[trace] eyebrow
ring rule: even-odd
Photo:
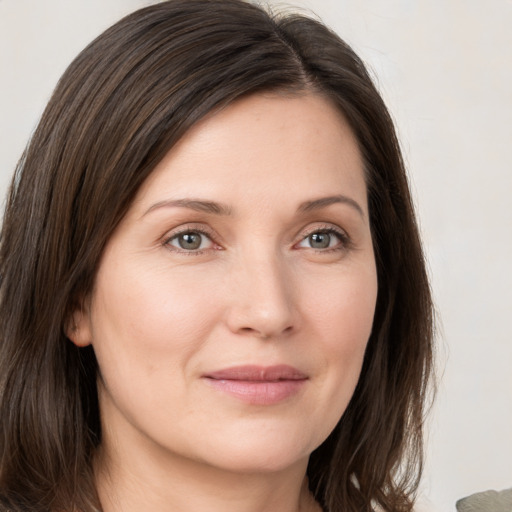
[[[304,212],[308,212],[327,207],[333,204],[345,204],[355,209],[364,219],[365,215],[361,206],[353,199],[349,197],[342,195],[337,195],[333,196],[325,197],[310,201],[302,202],[297,211]]]
[[[184,199],[166,200],[160,201],[152,205],[143,215],[144,216],[153,211],[160,208],[174,207],[191,209],[200,212],[209,213],[219,215],[231,215],[231,208],[224,204],[212,201],[199,199],[183,198]],[[300,204],[297,211],[303,213],[309,212],[327,207],[333,204],[346,204],[354,209],[364,218],[364,212],[360,205],[352,198],[342,195],[336,195],[303,202]]]
[[[184,198],[185,199],[167,200],[161,201],[154,204],[143,214],[143,216],[157,209],[167,207],[178,207],[191,209],[196,211],[220,215],[231,215],[231,209],[226,205],[217,202],[205,200]]]

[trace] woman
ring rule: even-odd
[[[422,253],[402,160],[391,120],[361,61],[344,42],[318,22],[299,16],[273,17],[259,8],[239,0],[174,0],[143,9],[118,22],[87,47],[65,72],[18,167],[6,206],[1,247],[1,392],[0,491],[4,510],[65,511],[173,510],[301,511],[411,510],[421,470],[422,421],[432,354],[432,307]]]

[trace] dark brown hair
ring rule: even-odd
[[[103,33],[78,56],[63,75],[16,170],[6,206],[0,251],[0,501],[11,511],[71,511],[90,512],[101,509],[94,487],[92,460],[101,438],[96,387],[97,367],[92,347],[79,349],[65,337],[65,324],[76,305],[91,291],[103,248],[142,184],[162,158],[196,121],[244,96],[266,90],[297,94],[313,91],[326,96],[341,110],[355,133],[365,162],[371,227],[377,263],[379,289],[373,328],[358,386],[345,414],[328,439],[311,455],[308,471],[310,488],[326,512],[368,511],[379,505],[384,511],[410,511],[422,468],[422,426],[432,362],[432,306],[425,266],[402,158],[390,117],[362,62],[341,39],[319,22],[299,15],[274,16],[242,0],[171,0],[137,11]]]

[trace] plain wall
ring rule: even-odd
[[[453,511],[456,498],[490,488],[499,489],[512,486],[512,65],[512,2],[508,0],[367,0],[297,0],[294,4],[315,12],[355,48],[375,73],[378,84],[396,120],[419,213],[439,317],[439,358],[440,389],[429,427],[428,458],[423,487],[424,510]],[[3,198],[14,166],[44,107],[55,84],[71,59],[95,36],[127,12],[154,2],[139,0],[0,0],[0,192]]]

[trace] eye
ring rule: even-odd
[[[334,249],[344,247],[347,236],[333,229],[322,229],[310,233],[299,242],[298,247],[303,248],[311,248],[317,250]]]
[[[200,231],[189,230],[173,235],[167,242],[168,245],[182,251],[193,252],[212,248],[214,244],[210,237],[207,234]]]

